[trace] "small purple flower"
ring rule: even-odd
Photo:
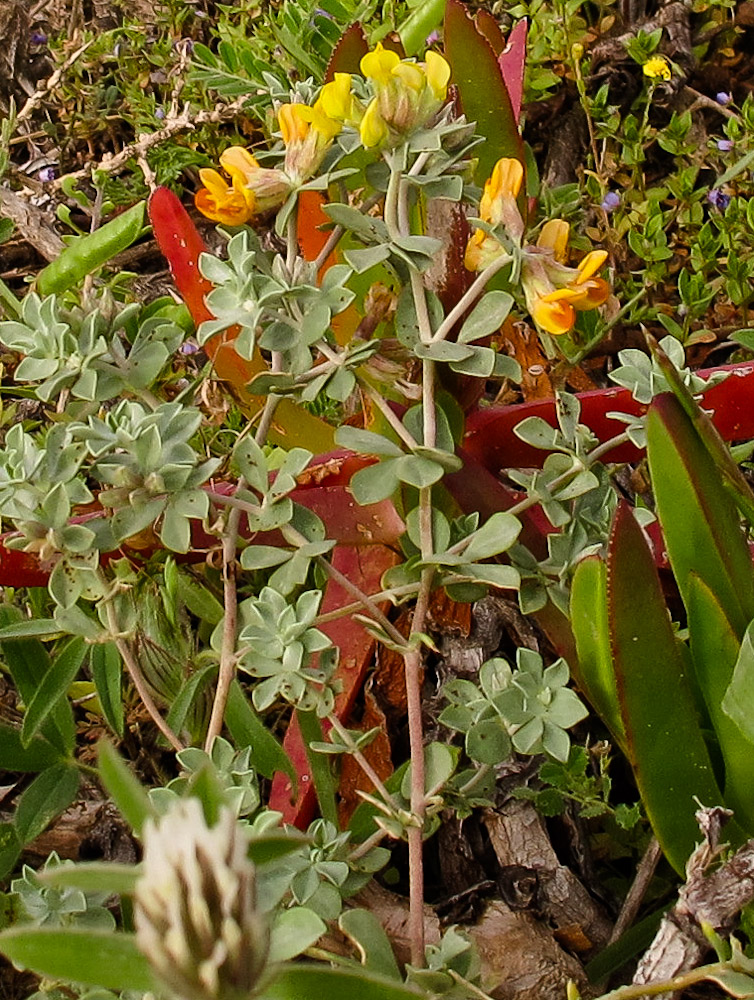
[[[32,45],[39,46],[47,44],[47,36],[44,32],[40,31],[33,31],[30,36],[30,41]]]
[[[716,142],[717,149],[723,152],[730,152],[734,148],[734,144],[733,140],[727,139],[721,139]]]
[[[161,107],[157,107],[155,110],[155,117],[160,120],[165,119],[165,110]]]
[[[440,35],[439,30],[435,29],[426,37],[425,42],[425,47],[429,47],[432,45],[437,44],[440,40]]]
[[[708,202],[723,212],[730,204],[731,196],[719,189],[714,188],[709,191],[707,198]]]
[[[197,353],[199,349],[198,345],[194,341],[190,340],[185,340],[179,349],[180,353],[184,355],[192,355]]]
[[[56,176],[56,172],[54,166],[48,166],[41,169],[38,174],[39,180],[43,183],[47,183],[53,181]]]
[[[732,95],[730,93],[721,91],[716,94],[715,100],[722,106],[726,106],[731,103],[732,99]]]
[[[601,203],[601,208],[607,212],[611,212],[617,208],[620,204],[620,195],[616,192],[609,191],[605,195]]]

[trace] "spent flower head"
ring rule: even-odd
[[[223,806],[216,824],[209,828],[199,799],[180,800],[160,821],[145,824],[143,876],[138,881],[135,897],[136,942],[169,992],[183,1000],[246,1000],[257,985],[268,961],[269,934],[266,922],[256,907],[255,867],[247,857],[246,837],[232,809]]]

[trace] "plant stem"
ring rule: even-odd
[[[373,848],[378,846],[382,841],[388,835],[386,831],[382,829],[378,829],[364,841],[356,846],[347,857],[350,862],[356,861],[368,854]]]
[[[501,252],[501,255],[479,274],[472,284],[447,315],[431,338],[432,342],[437,342],[445,339],[450,333],[455,325],[465,313],[477,300],[483,293],[490,279],[499,271],[514,259],[509,255]]]
[[[335,714],[331,713],[327,718],[335,732],[362,769],[364,773],[369,779],[376,790],[381,796],[387,805],[397,810],[400,807],[392,794],[387,789],[379,776],[359,748],[349,732],[343,726]]]
[[[14,318],[20,317],[22,313],[21,303],[4,281],[0,278],[0,299],[4,304],[7,312]]]
[[[369,385],[364,385],[364,391],[370,400],[372,400],[384,416],[391,427],[407,447],[411,450],[417,447],[419,443],[413,437],[382,395]]]
[[[237,567],[237,552],[241,518],[244,507],[232,504],[222,536],[223,584],[224,615],[221,650],[217,684],[209,723],[205,739],[204,750],[211,753],[213,742],[221,733],[231,687],[236,671],[236,650],[238,630]],[[279,398],[271,394],[266,400],[261,419],[256,431],[255,442],[261,446],[265,442]],[[272,352],[271,369],[274,373],[282,369],[282,358],[279,352]],[[236,494],[246,488],[246,479],[241,475],[236,486]],[[289,235],[295,243],[295,222],[293,228],[289,227]]]

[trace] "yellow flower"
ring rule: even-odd
[[[537,247],[551,250],[556,261],[562,263],[566,262],[570,225],[565,220],[548,220],[543,227],[537,241]]]
[[[577,269],[549,265],[543,257],[530,254],[524,259],[522,267],[522,283],[529,312],[536,325],[554,335],[561,335],[568,332],[575,324],[575,310],[585,311],[603,304],[611,293],[608,283],[603,279],[595,276],[607,258],[607,252],[600,250],[588,252]],[[560,287],[555,287],[554,282],[562,283]]]
[[[259,215],[278,207],[284,202],[291,188],[291,183],[282,171],[262,168],[251,154],[242,147],[234,146],[225,150],[220,157],[220,164],[232,180],[230,186],[217,171],[210,169],[200,169],[200,177],[204,186],[195,196],[195,204],[200,212],[214,221],[230,225],[240,225],[246,223],[255,215]]]
[[[360,62],[360,67],[362,75],[367,78],[375,81],[384,87],[389,83],[393,69],[400,63],[400,57],[396,52],[384,49],[381,43],[377,43],[375,49],[363,56]]]
[[[354,100],[351,90],[351,73],[334,73],[334,79],[323,86],[315,106],[319,106],[326,116],[333,120],[350,122],[355,118]]]
[[[200,178],[204,186],[195,195],[195,203],[198,210],[212,221],[233,225],[244,225],[253,215],[253,204],[249,205],[241,184],[234,177],[231,185],[214,169],[204,168],[199,171]]]
[[[643,74],[651,80],[656,80],[660,79],[667,81],[671,79],[672,73],[670,65],[667,59],[662,56],[655,56],[648,59],[643,65]]]
[[[523,166],[519,160],[512,158],[503,158],[497,162],[490,177],[486,182],[480,203],[480,218],[492,226],[503,225],[507,233],[516,243],[520,243],[524,229],[524,223],[517,205],[517,200],[523,181]],[[465,256],[465,265],[468,270],[483,270],[505,251],[497,239],[481,229],[477,229],[467,245]]]
[[[388,138],[388,127],[380,113],[378,98],[374,98],[369,105],[360,123],[360,135],[363,146],[368,149],[383,143]]]
[[[436,52],[430,50],[426,53],[425,60],[425,69],[427,81],[437,101],[445,101],[447,94],[447,89],[450,79],[451,72],[450,67],[446,60]]]
[[[293,184],[302,182],[312,176],[320,165],[334,138],[341,130],[341,123],[330,118],[324,109],[325,102],[318,100],[313,107],[300,103],[282,105],[278,112],[278,120],[286,151],[284,170]]]
[[[385,50],[379,42],[374,51],[367,53],[362,59],[360,65],[362,73],[372,84],[374,97],[365,114],[368,119],[365,126],[362,120],[361,131],[362,141],[367,148],[378,145],[398,142],[407,134],[426,125],[440,109],[446,98],[451,69],[444,58],[437,53],[429,52],[424,63],[401,59],[396,52]]]

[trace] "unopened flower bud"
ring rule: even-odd
[[[184,1000],[247,1000],[265,970],[269,941],[267,924],[256,908],[255,869],[248,859],[245,837],[231,809],[222,808],[217,824],[208,828],[200,801],[191,798],[181,801],[156,823],[149,820],[144,829],[144,870],[135,893],[135,919],[138,945],[169,992]]]

